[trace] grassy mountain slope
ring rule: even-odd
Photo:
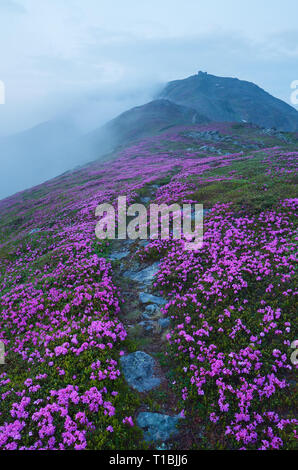
[[[93,148],[98,152],[102,154],[111,151],[120,146],[124,147],[130,143],[149,137],[162,132],[167,129],[180,125],[207,123],[209,119],[201,115],[196,111],[190,107],[185,107],[171,102],[167,100],[160,99],[148,103],[144,105],[133,108],[123,113],[99,129],[92,132],[87,138]]]
[[[294,367],[290,360],[292,343],[298,336],[294,295],[297,210],[297,134],[267,133],[255,126],[222,123],[176,127],[115,153],[111,162],[97,161],[0,202],[0,340],[4,342],[6,351],[5,364],[0,366],[1,404],[0,427],[0,449],[135,449],[148,447],[136,422],[139,410],[181,415],[180,434],[167,445],[174,449],[291,449],[295,447],[295,409],[297,388]],[[137,284],[124,278],[121,262],[109,259],[115,243],[98,240],[95,235],[95,207],[101,203],[115,203],[118,195],[126,195],[129,203],[147,201],[162,203],[197,201],[211,210],[205,221],[204,247],[201,251],[189,253],[183,249],[183,241],[153,241],[145,247],[136,242],[128,245],[127,268],[149,266],[156,261],[160,263],[153,290],[170,301],[160,313],[171,320],[165,333],[159,332],[151,339],[132,323],[143,312],[136,295]],[[127,386],[119,363],[122,355],[147,348],[159,362],[168,385],[142,395]],[[131,292],[132,299],[123,304],[127,289]]]

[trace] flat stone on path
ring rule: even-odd
[[[114,261],[115,260],[120,260],[128,256],[129,256],[130,252],[128,251],[118,251],[120,252],[115,252],[110,254],[109,257],[109,259]]]
[[[150,197],[142,197],[141,200],[142,203],[145,204],[149,203],[151,199]]]
[[[124,277],[128,277],[130,279],[134,281],[145,283],[149,283],[151,282],[158,271],[159,267],[159,263],[157,262],[150,266],[140,271],[135,272],[133,271],[127,271],[124,273]]]
[[[180,418],[178,415],[173,417],[157,413],[145,412],[141,412],[138,416],[136,421],[138,426],[143,429],[144,433],[144,440],[147,442],[151,442],[166,441],[175,436],[178,432],[177,425]]]
[[[146,311],[142,313],[142,317],[145,319],[151,319],[158,310],[158,306],[155,304],[150,304],[146,306],[145,310]]]
[[[161,297],[156,296],[148,293],[142,292],[139,295],[139,299],[141,303],[146,304],[152,303],[150,304],[164,305],[168,302],[167,301]]]
[[[154,328],[154,324],[153,322],[149,320],[150,321],[143,321],[138,324],[147,332],[152,332]]]
[[[150,241],[146,240],[141,240],[139,243],[140,246],[145,247],[149,245]]]
[[[147,354],[141,351],[137,351],[137,352],[121,357],[120,360],[123,371],[124,376],[129,385],[133,388],[140,392],[148,391],[160,385],[160,379],[154,376],[154,371],[155,363],[153,358]]]
[[[162,329],[163,329],[167,328],[170,324],[170,319],[168,318],[160,318],[158,321],[158,323]]]
[[[155,304],[150,304],[145,307],[146,312],[151,313],[149,314],[153,314],[158,310],[158,306]]]

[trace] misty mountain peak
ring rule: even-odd
[[[199,70],[197,74],[181,80],[177,80],[169,82],[159,95],[158,98],[167,99],[177,104],[192,108],[213,121],[250,122],[266,128],[276,128],[283,131],[294,131],[298,130],[298,112],[288,104],[274,97],[253,83],[236,78],[215,76]]]

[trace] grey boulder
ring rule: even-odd
[[[140,199],[143,204],[146,204],[150,202],[151,198],[146,196],[147,197],[143,197]]]
[[[142,283],[149,283],[151,282],[158,271],[159,267],[159,263],[158,262],[140,271],[135,272],[131,271],[127,271],[123,276],[127,277],[132,280],[135,281]]]
[[[148,391],[160,385],[160,379],[154,376],[154,371],[155,363],[153,358],[147,354],[141,351],[136,352],[126,356],[122,356],[120,360],[124,376],[129,385],[133,388],[140,392]]]
[[[147,332],[152,332],[154,328],[154,323],[151,321],[143,321],[138,324]]]
[[[146,306],[145,311],[144,313],[143,311],[142,317],[147,320],[149,320],[153,317],[155,313],[158,309],[158,306],[155,304],[150,304]]]
[[[155,304],[161,306],[159,305],[164,305],[168,302],[166,300],[161,297],[156,296],[148,293],[142,292],[139,295],[139,299],[141,303],[146,304]]]
[[[158,306],[155,304],[150,304],[146,306],[145,309],[147,313],[151,314],[155,313],[158,309]]]
[[[158,321],[158,323],[162,329],[166,329],[170,324],[170,319],[168,318],[160,318]]]
[[[166,441],[178,434],[177,424],[178,424],[180,417],[178,416],[170,417],[172,416],[157,413],[145,412],[141,412],[138,416],[136,421],[138,426],[143,429],[144,434],[144,438],[146,442],[153,442]]]
[[[109,259],[113,261],[118,260],[120,260],[128,256],[129,256],[130,252],[128,251],[118,251],[120,252],[115,252],[110,254],[109,257]]]

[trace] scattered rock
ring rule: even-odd
[[[149,245],[150,241],[146,240],[141,240],[139,243],[140,246],[145,247]]]
[[[151,316],[145,313],[143,313],[142,316],[143,319],[146,320],[150,320],[151,318]]]
[[[148,293],[142,292],[139,295],[139,299],[141,303],[146,304],[152,303],[150,304],[164,305],[168,302],[167,301],[161,297],[156,296]]]
[[[157,262],[152,265],[142,270],[137,272],[131,271],[127,271],[124,273],[124,277],[127,277],[132,280],[135,281],[142,283],[149,283],[151,282],[158,271],[160,263],[158,262]]]
[[[135,241],[136,240],[127,239],[122,242],[124,246],[128,246],[132,245]]]
[[[167,444],[163,443],[161,445],[156,447],[156,450],[166,451],[167,450],[171,450],[172,446],[171,444],[165,445]]]
[[[151,201],[150,197],[143,197],[140,199],[143,204],[146,204]]]
[[[158,309],[158,306],[155,304],[150,304],[146,306],[145,311],[142,315],[144,319],[150,319],[155,313]]]
[[[201,212],[199,211],[192,210],[191,216],[191,220],[194,221],[196,220],[196,217],[199,221],[200,219]],[[203,209],[203,216],[206,216],[211,210],[212,209]]]
[[[129,256],[130,252],[128,251],[119,251],[117,252],[112,253],[109,255],[109,259],[114,261],[115,260],[120,260],[128,256]]]
[[[205,426],[201,426],[200,430],[197,435],[199,439],[202,439],[204,436],[205,431],[206,427]]]
[[[212,146],[204,145],[200,147],[199,150],[207,151],[208,152],[215,153],[220,155],[222,154],[221,150],[216,148],[217,147]]]
[[[283,132],[272,128],[263,128],[260,132],[261,135],[265,135],[275,137],[281,140],[286,143],[292,143],[292,139]]]
[[[155,363],[153,358],[147,354],[141,351],[137,351],[137,352],[121,357],[120,361],[122,366],[123,372],[126,380],[130,386],[140,392],[148,391],[160,385],[160,379],[154,376],[154,371]]]
[[[207,131],[201,131],[203,132],[197,131],[193,131],[185,133],[186,136],[192,138],[196,140],[202,140],[212,142],[230,142],[231,140],[231,136],[225,135],[220,134],[219,131],[215,130],[211,130]]]
[[[178,424],[180,417],[176,416],[172,417],[170,416],[157,413],[145,412],[141,412],[138,416],[136,421],[138,426],[143,429],[144,433],[144,440],[147,442],[153,442],[166,441],[178,434],[177,424]]]
[[[170,319],[168,318],[161,318],[158,320],[158,324],[162,327],[160,328],[165,329],[170,325]]]
[[[147,305],[145,308],[146,312],[150,313],[148,314],[152,314],[154,313],[158,310],[158,306],[155,304],[149,304],[151,305]]]
[[[143,321],[138,324],[145,330],[145,331],[149,333],[153,331],[154,327],[154,323],[151,321]]]

